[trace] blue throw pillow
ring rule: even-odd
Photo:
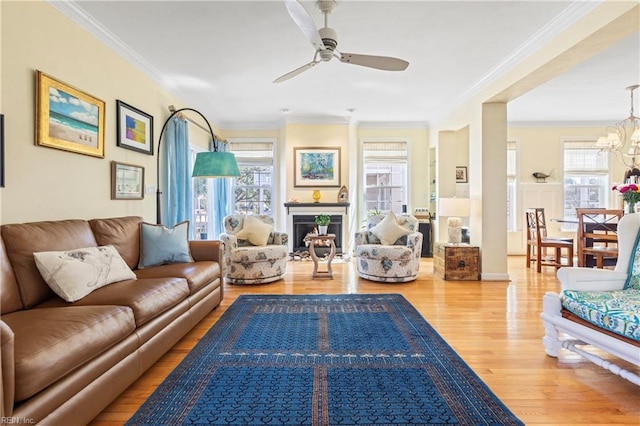
[[[189,247],[188,238],[189,221],[185,221],[178,224],[172,228],[168,228],[162,225],[158,225],[141,222],[140,235],[140,258],[138,266],[139,269],[165,264],[176,263],[193,262]]]

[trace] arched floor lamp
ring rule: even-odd
[[[156,211],[157,215],[157,224],[161,224],[161,197],[162,193],[160,187],[160,149],[164,132],[171,119],[178,114],[184,111],[191,111],[197,113],[205,122],[211,135],[213,142],[213,151],[210,151],[197,153],[195,163],[193,168],[192,177],[211,178],[215,178],[236,177],[240,175],[239,169],[234,154],[229,152],[219,152],[217,139],[209,122],[204,115],[195,109],[187,107],[172,111],[172,113],[163,124],[158,143],[157,164],[157,182],[156,201],[157,207]]]

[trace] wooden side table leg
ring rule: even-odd
[[[330,241],[329,239],[330,247],[330,253],[328,257],[327,270],[328,275],[332,280],[333,278],[333,274],[331,264],[332,261],[335,256],[336,252],[336,247],[334,242],[332,238]]]
[[[317,255],[315,251],[315,245],[316,247],[315,241],[311,241],[309,247],[310,256],[313,262],[314,266],[312,276],[314,279],[317,275],[318,265],[318,259]]]

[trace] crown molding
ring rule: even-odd
[[[454,99],[442,107],[442,113],[435,117],[433,121],[436,122],[447,116],[470,100],[491,84],[501,78],[517,64],[537,51],[564,31],[577,22],[601,4],[604,0],[597,1],[573,1],[571,4],[507,56],[458,97]]]
[[[611,122],[595,121],[515,121],[511,122],[507,121],[507,127],[512,128],[546,128],[553,127],[551,128],[570,127],[602,127],[602,133],[605,133],[605,128],[611,124]]]
[[[374,121],[362,121],[357,124],[357,128],[388,128],[415,129],[429,129],[429,121],[382,121],[378,122]]]
[[[128,45],[121,40],[99,22],[81,8],[75,0],[60,1],[48,0],[48,3],[66,16],[85,29],[109,47],[128,61],[140,69],[144,73],[165,87],[166,82],[161,72],[142,57]]]
[[[223,121],[220,126],[225,130],[279,130],[282,126],[281,121],[252,122],[241,122]]]

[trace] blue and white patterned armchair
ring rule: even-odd
[[[416,279],[419,271],[423,235],[418,230],[418,221],[413,215],[401,215],[397,217],[397,225],[406,229],[406,235],[402,236],[389,245],[382,244],[381,240],[372,229],[385,219],[386,215],[376,215],[369,218],[365,229],[355,233],[355,254],[359,276],[365,279],[382,282],[408,282]]]
[[[251,219],[247,220],[248,215],[240,214],[225,216],[223,223],[224,227],[224,232],[220,234],[220,239],[224,244],[224,258],[227,282],[234,284],[259,284],[272,282],[283,278],[286,269],[288,250],[288,237],[286,233],[273,230],[273,219],[266,215],[251,215]],[[238,238],[238,234],[242,237],[246,237],[246,232],[251,225],[253,232],[250,237],[246,239]],[[259,243],[267,243],[256,245],[256,237],[263,240]],[[256,219],[262,224],[255,227]]]

